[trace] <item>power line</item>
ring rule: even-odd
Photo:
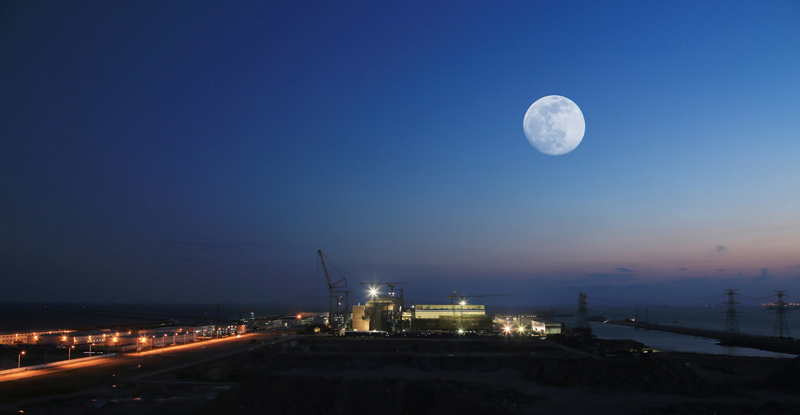
[[[682,298],[676,299],[670,304],[657,304],[660,306],[669,306],[678,303],[697,301],[706,300],[716,300],[717,297],[713,296],[703,296],[705,297],[686,298]],[[594,300],[624,304],[629,305],[634,305],[637,303],[627,299],[609,299],[601,298],[593,296],[588,296],[589,299]]]

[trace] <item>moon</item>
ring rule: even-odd
[[[539,151],[548,155],[562,155],[573,151],[582,141],[585,131],[585,120],[579,107],[572,101],[565,97],[557,95],[549,95],[536,100],[529,108],[524,116],[523,127],[526,136],[531,145]]]

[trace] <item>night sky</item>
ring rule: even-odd
[[[448,303],[448,294],[516,294],[483,303],[540,306],[575,304],[579,290],[606,300],[722,304],[724,288],[739,288],[743,300],[765,298],[780,288],[800,299],[800,4],[796,1],[594,1],[497,2],[361,1],[168,2],[163,1],[3,1],[0,8],[0,301],[245,303],[326,305],[326,286],[316,263],[319,248],[348,280],[355,302],[367,299],[363,281],[408,281],[404,294],[418,303]],[[582,108],[587,130],[580,147],[562,157],[541,154],[528,143],[521,126],[526,109],[538,98],[553,94],[566,96]]]

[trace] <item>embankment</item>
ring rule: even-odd
[[[788,338],[780,338],[743,334],[733,334],[722,331],[669,325],[664,325],[642,322],[637,322],[625,320],[609,320],[606,323],[648,330],[655,330],[718,340],[722,345],[731,346],[745,347],[774,352],[781,353],[800,355],[800,341]]]

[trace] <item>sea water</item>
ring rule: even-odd
[[[797,357],[796,355],[777,353],[747,348],[717,345],[717,340],[654,330],[647,330],[592,321],[590,325],[594,334],[600,339],[631,339],[642,343],[653,350],[728,355],[791,358]],[[648,319],[650,323],[724,331],[727,315],[727,306],[674,306],[638,307],[638,321]],[[736,320],[741,334],[772,336],[776,318],[776,312],[759,306],[738,306]],[[606,307],[589,313],[590,317],[599,314],[611,320],[622,320],[630,318],[637,318],[637,310],[633,307]],[[790,335],[800,335],[800,309],[794,316],[790,310],[785,317]],[[574,326],[575,318],[561,319],[567,327]]]

